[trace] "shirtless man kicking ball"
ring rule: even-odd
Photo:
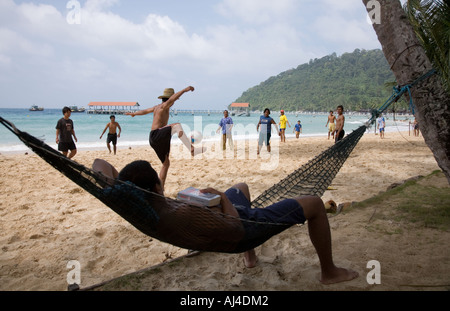
[[[189,86],[175,94],[174,89],[170,88],[165,89],[163,94],[157,98],[162,99],[162,103],[151,108],[131,113],[126,113],[126,115],[135,116],[146,115],[152,113],[154,114],[149,140],[151,146],[155,151],[163,165],[159,175],[163,187],[167,177],[167,173],[170,166],[169,154],[170,152],[170,143],[172,135],[177,134],[180,139],[186,147],[190,150],[192,155],[204,152],[206,148],[195,148],[191,143],[191,141],[185,134],[180,123],[168,124],[168,122],[170,115],[170,109],[179,98],[185,93],[194,90],[193,86]]]

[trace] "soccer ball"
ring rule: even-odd
[[[200,133],[202,132],[196,131],[192,131],[190,136],[191,138],[191,143],[193,144],[197,144],[201,142],[203,138],[202,134]]]

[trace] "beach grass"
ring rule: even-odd
[[[385,219],[391,219],[391,221],[408,223],[423,227],[447,231],[450,231],[450,193],[447,187],[437,187],[431,182],[433,179],[443,175],[442,171],[434,171],[428,176],[410,179],[399,185],[393,185],[392,188],[373,197],[353,205],[351,209],[364,208],[371,206],[376,210],[372,218]],[[392,207],[387,211],[386,207]],[[396,232],[390,232],[391,234]]]

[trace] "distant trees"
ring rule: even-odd
[[[381,50],[363,50],[357,49],[351,53],[345,53],[339,57],[335,53],[318,59],[311,60],[307,63],[281,73],[275,77],[271,77],[257,86],[250,88],[239,97],[235,102],[250,102],[253,109],[262,110],[266,108],[277,109],[282,108],[289,111],[327,111],[334,108],[338,105],[343,105],[348,110],[355,110],[368,109],[381,106],[389,97],[392,93],[392,88],[386,88],[385,83],[395,79]]]

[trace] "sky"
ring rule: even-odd
[[[86,107],[92,101],[117,101],[138,102],[144,109],[160,103],[157,98],[169,87],[177,91],[192,84],[196,91],[184,95],[174,108],[181,109],[224,109],[250,88],[282,72],[335,52],[338,56],[356,49],[380,49],[380,45],[361,0],[164,0],[46,0],[36,1],[0,0],[0,108],[29,108],[32,104],[52,109],[76,105]]]

